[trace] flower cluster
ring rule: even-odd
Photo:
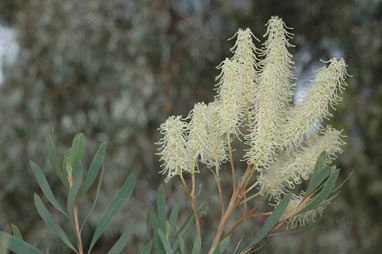
[[[161,146],[159,154],[165,166],[161,173],[168,173],[166,181],[173,176],[188,172],[192,174],[198,172],[199,162],[209,167],[216,166],[216,170],[229,159],[231,141],[236,138],[248,146],[243,154],[243,158],[257,173],[257,184],[262,195],[270,194],[277,204],[286,193],[311,176],[318,156],[325,150],[327,156],[324,164],[327,165],[342,151],[340,147],[344,144],[341,138],[341,132],[329,126],[324,126],[324,120],[330,117],[329,104],[332,109],[342,99],[339,95],[345,87],[346,65],[343,59],[331,59],[320,69],[311,81],[311,88],[304,91],[306,95],[302,101],[292,103],[295,92],[295,83],[293,55],[287,49],[293,46],[289,41],[293,35],[279,17],[272,17],[267,24],[266,39],[261,48],[257,48],[253,41],[257,39],[248,28],[244,30],[240,29],[235,35],[236,41],[232,48],[233,56],[224,60],[217,68],[222,71],[217,78],[217,94],[214,101],[208,104],[197,103],[186,119],[172,116],[160,128],[163,137],[160,142]],[[302,196],[295,195],[290,206],[301,201]],[[311,212],[312,217],[317,212]]]

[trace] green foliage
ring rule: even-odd
[[[84,136],[81,132],[74,137],[72,146],[67,152],[64,158],[62,166],[60,165],[55,146],[50,135],[46,135],[46,142],[48,146],[49,161],[57,176],[68,190],[67,197],[67,212],[65,213],[55,196],[41,168],[31,160],[30,165],[40,187],[47,200],[60,212],[67,217],[73,228],[72,234],[76,236],[77,241],[81,243],[81,237],[78,219],[78,203],[90,188],[94,182],[97,176],[104,158],[106,147],[106,143],[101,144],[87,173],[85,179],[81,161],[83,157],[85,148],[85,140]],[[135,174],[130,174],[118,193],[106,210],[101,220],[95,230],[88,252],[90,254],[94,246],[114,217],[131,196],[135,186]],[[77,253],[80,251],[72,243],[68,235],[64,230],[57,222],[53,215],[51,214],[38,194],[34,194],[34,200],[37,211],[41,218],[70,249]],[[0,245],[18,254],[38,254],[43,252],[25,242],[18,228],[14,225],[12,226],[14,237],[4,232],[0,232]],[[133,232],[133,225],[131,221],[126,230],[110,250],[107,254],[119,254],[127,244]],[[83,226],[87,220],[85,218]],[[150,248],[147,246],[146,251]],[[98,192],[100,186],[98,184]]]

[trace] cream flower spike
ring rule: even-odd
[[[263,193],[269,191],[274,198],[279,199],[282,195],[287,193],[297,185],[302,183],[302,180],[308,180],[313,171],[314,167],[319,155],[325,150],[327,154],[324,164],[328,165],[335,159],[337,154],[342,152],[341,146],[346,143],[340,138],[342,137],[341,132],[329,126],[327,127],[322,136],[316,138],[307,146],[302,150],[291,152],[290,154],[284,153],[280,160],[273,164],[268,171],[261,174],[258,179],[260,186],[260,188]]]
[[[189,125],[189,133],[187,143],[187,151],[190,155],[192,160],[196,162],[199,157],[202,162],[206,162],[206,152],[208,139],[208,135],[207,130],[209,125],[210,125],[208,117],[208,113],[207,104],[203,103],[196,103],[193,110],[190,113],[186,119],[191,119]]]
[[[227,58],[217,67],[221,69],[220,75],[215,79],[219,79],[217,86],[217,93],[218,91],[217,99],[220,105],[218,115],[219,113],[221,124],[221,129],[222,135],[224,134],[229,135],[234,134],[237,138],[239,133],[238,126],[239,126],[242,113],[241,106],[241,94],[239,78],[239,66],[237,62]]]
[[[217,100],[208,104],[208,137],[206,149],[206,165],[211,168],[218,166],[228,161],[228,153],[227,140],[224,135],[221,131],[221,127],[222,123],[220,119],[219,112],[220,104]]]
[[[162,145],[159,149],[159,153],[156,154],[160,156],[160,161],[164,161],[161,167],[165,168],[159,172],[165,175],[167,172],[167,176],[164,182],[168,182],[170,178],[176,175],[180,175],[184,172],[194,173],[194,169],[191,167],[192,161],[186,150],[186,142],[185,133],[187,129],[187,124],[181,120],[181,116],[171,116],[160,126],[159,130],[163,137],[157,144]]]
[[[292,97],[294,84],[291,82],[294,80],[292,55],[288,51],[287,47],[291,46],[287,39],[292,35],[286,29],[284,22],[279,17],[273,17],[269,20],[266,35],[264,36],[268,36],[262,53],[265,57],[261,62],[261,71],[259,75],[258,84],[256,91],[254,104],[250,109],[250,115],[253,120],[250,126],[251,132],[247,137],[250,148],[246,154],[246,158],[249,164],[256,164],[258,172],[264,169],[268,167],[269,163],[273,161],[276,156],[277,149],[281,148],[280,135],[283,126],[285,125],[286,117]]]
[[[346,65],[343,59],[338,60],[334,58],[329,61],[329,67],[322,67],[318,72],[315,78],[311,81],[312,87],[310,90],[306,91],[306,95],[304,99],[296,104],[295,108],[291,112],[290,119],[286,126],[283,139],[284,146],[299,145],[305,141],[309,136],[309,131],[314,127],[319,127],[321,121],[326,118],[326,119],[332,116],[329,111],[329,104],[334,110],[334,106],[342,99],[338,94],[338,91],[342,92],[346,84],[344,80],[347,75],[346,70]]]
[[[258,63],[259,59],[257,58],[256,53],[260,53],[260,50],[256,48],[251,38],[253,38],[259,41],[253,34],[249,28],[244,29],[246,30],[240,29],[231,39],[237,37],[237,39],[234,46],[230,50],[235,53],[231,59],[239,64],[240,68],[240,80],[242,96],[241,100],[243,111],[250,105],[254,98],[255,86],[255,81],[257,78],[257,73],[259,68]]]

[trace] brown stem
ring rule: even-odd
[[[180,177],[183,184],[186,192],[191,202],[191,205],[192,207],[195,220],[197,232],[198,236],[200,236],[200,231],[199,218],[197,212],[197,210],[195,204],[195,198],[190,190],[183,177],[181,173],[180,176]],[[193,187],[195,183],[194,179],[193,178]]]
[[[241,194],[242,192],[242,184],[245,184],[242,181],[238,188],[235,189],[232,195],[227,209],[224,215],[221,219],[219,223],[218,229],[211,247],[208,253],[212,254],[220,242],[220,239],[227,224],[241,200],[242,198]],[[253,167],[253,165],[248,165],[248,166],[244,174],[244,179],[248,176]]]

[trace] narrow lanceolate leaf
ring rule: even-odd
[[[157,204],[158,216],[161,230],[165,232],[166,223],[166,219],[165,200],[165,195],[163,185],[161,184],[157,192]]]
[[[36,178],[41,189],[44,194],[51,204],[59,211],[66,216],[66,214],[56,199],[52,191],[46,178],[41,169],[37,164],[32,161],[30,161],[30,165]]]
[[[91,164],[89,169],[87,173],[87,175],[82,188],[79,195],[79,199],[83,198],[83,197],[93,184],[97,176],[102,164],[104,157],[107,145],[106,141],[105,143],[101,144],[96,153]]]
[[[336,182],[337,178],[339,174],[339,169],[335,169],[334,171],[329,177],[324,187],[314,200],[305,207],[298,212],[297,214],[300,214],[308,211],[315,208],[321,204],[330,194]]]
[[[141,254],[149,254],[151,253],[152,245],[152,241],[149,242],[149,243],[145,245],[145,246],[140,253]]]
[[[83,170],[80,168],[74,179],[73,185],[71,187],[68,195],[67,204],[67,210],[69,219],[74,229],[74,216],[73,211],[74,205],[76,201],[76,197],[79,190],[80,186],[82,182]]]
[[[169,221],[171,231],[171,235],[173,236],[176,230],[176,223],[178,215],[179,210],[179,206],[177,205],[175,205],[170,214]]]
[[[0,231],[0,246],[2,246],[11,251],[17,254],[44,254],[44,252],[43,251],[38,249],[26,242],[18,238],[7,233],[3,232]]]
[[[222,241],[215,250],[214,253],[215,254],[223,254],[228,245],[229,241],[229,237],[228,237]]]
[[[185,254],[185,242],[183,238],[181,237],[179,237],[179,247],[181,254]]]
[[[34,194],[34,200],[36,208],[39,214],[43,220],[58,236],[68,247],[76,252],[76,250],[63,230],[57,223],[49,212],[46,208],[39,196],[36,194]]]
[[[247,248],[249,248],[255,245],[260,242],[263,238],[267,236],[267,235],[277,223],[287,207],[289,203],[291,198],[291,194],[288,194],[280,203],[278,207],[276,207],[272,214],[266,221],[262,228],[260,230]]]
[[[180,234],[185,240],[188,235],[188,234],[195,226],[195,221],[193,216],[193,212],[191,211],[184,222],[181,226],[177,232],[174,237],[177,238]],[[204,203],[197,209],[198,214],[201,214],[206,211],[208,206],[206,205],[208,204]]]
[[[160,224],[158,218],[153,211],[150,210],[149,213],[149,218],[151,222],[153,227],[154,237],[154,241],[155,247],[157,252],[161,254],[165,251],[160,239],[160,237],[158,231],[160,228]]]
[[[91,241],[90,247],[88,253],[90,253],[94,246],[105,230],[117,213],[119,211],[129,198],[135,186],[135,176],[134,174],[130,174],[126,181],[117,195],[113,200],[110,205],[107,209],[96,229]]]
[[[71,160],[73,168],[73,176],[75,176],[79,167],[80,167],[79,163],[82,158],[84,153],[85,141],[84,135],[82,133],[78,133],[73,140],[71,154]]]
[[[159,229],[158,231],[160,238],[165,250],[166,254],[174,254],[174,253],[170,244],[163,232]]]
[[[311,182],[306,191],[304,197],[304,199],[310,195],[318,186],[320,186],[323,181],[328,177],[330,172],[329,168],[325,168],[317,174],[311,179]]]
[[[324,150],[319,156],[316,162],[313,172],[312,177],[311,179],[313,180],[314,178],[323,168],[326,157],[326,153]]]
[[[120,254],[127,244],[131,237],[132,233],[134,229],[134,224],[130,222],[128,225],[126,230],[125,231],[114,245],[109,251],[108,254]]]
[[[201,247],[201,239],[199,235],[196,239],[196,241],[194,242],[193,251],[192,249],[192,254],[199,254]]]
[[[13,236],[14,236],[19,239],[22,240],[23,240],[23,239],[22,235],[20,231],[16,225],[12,224],[12,228]]]
[[[68,188],[69,188],[69,184],[67,179],[59,163],[59,161],[57,155],[55,146],[53,141],[51,135],[47,134],[46,136],[45,134],[45,140],[48,147],[49,160],[52,167],[55,170],[56,174],[64,185]]]

